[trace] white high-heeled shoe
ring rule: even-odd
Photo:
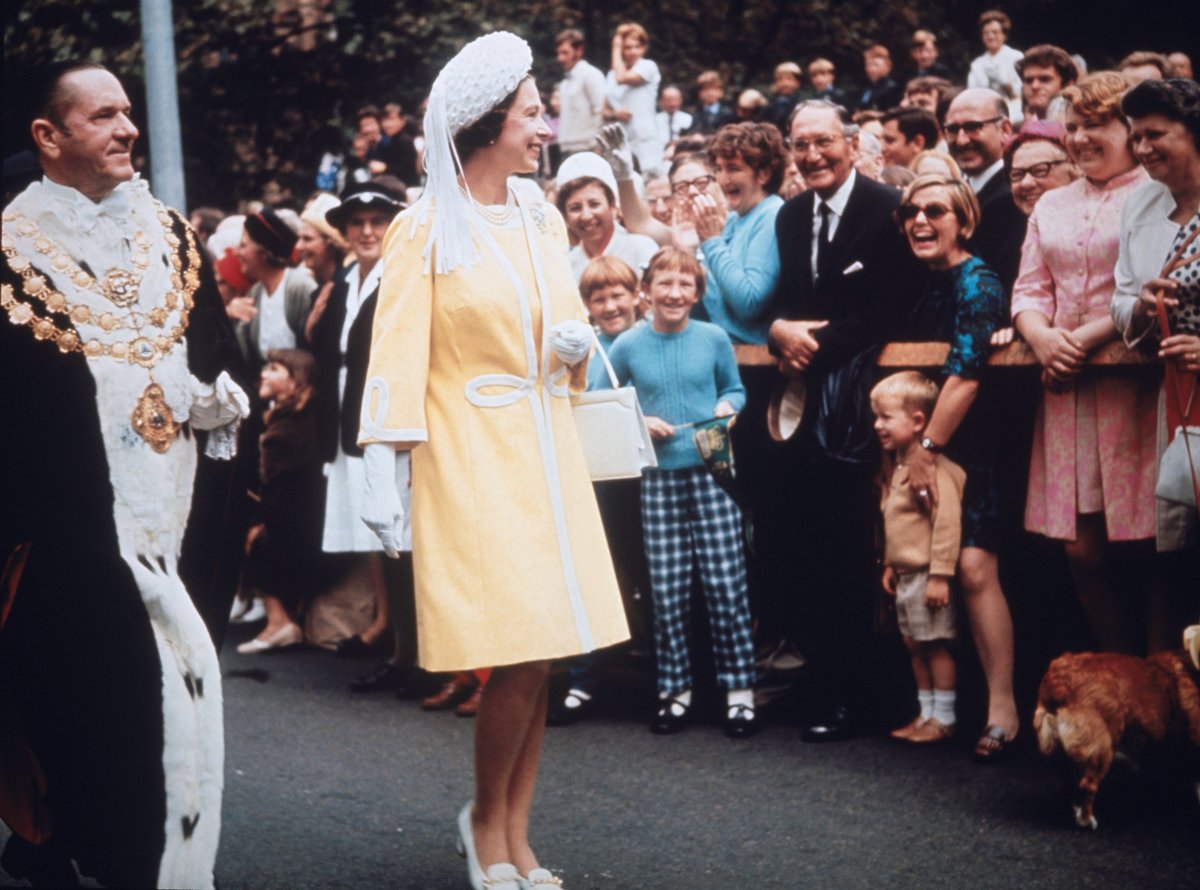
[[[497,863],[490,866],[485,873],[480,864],[475,849],[471,821],[473,801],[469,801],[461,810],[458,817],[458,836],[456,840],[457,852],[467,860],[469,882],[474,890],[522,890],[520,882],[521,878],[515,866],[509,863]]]
[[[562,880],[552,874],[549,870],[542,868],[537,868],[530,871],[526,877],[518,876],[517,880],[520,890],[538,890],[538,888],[561,888],[563,884]]]

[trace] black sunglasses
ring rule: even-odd
[[[955,211],[941,203],[933,202],[922,206],[911,203],[902,204],[895,212],[897,221],[902,224],[915,219],[922,211],[928,221],[935,221]]]

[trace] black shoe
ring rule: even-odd
[[[404,690],[407,677],[407,670],[400,666],[385,662],[371,673],[357,677],[349,683],[352,692],[374,692],[392,690]]]
[[[571,725],[594,714],[596,706],[596,699],[594,695],[584,699],[576,690],[570,690],[563,699],[550,708],[547,715],[547,726],[564,726]]]
[[[738,739],[748,738],[760,731],[754,706],[739,704],[728,707],[724,719],[724,732],[729,738]]]
[[[665,735],[676,733],[683,729],[688,721],[690,713],[690,706],[684,704],[677,699],[673,698],[663,701],[650,725],[650,731],[655,734]]]
[[[850,711],[846,706],[837,706],[830,710],[824,719],[816,721],[804,727],[802,731],[802,739],[806,742],[816,742],[839,741],[851,738],[856,734]]]
[[[350,637],[344,638],[337,643],[335,651],[338,657],[348,657],[353,658],[366,656],[371,654],[375,651],[375,647],[365,642],[360,635],[355,635]]]

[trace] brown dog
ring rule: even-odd
[[[1160,745],[1190,761],[1193,781],[1200,779],[1200,676],[1189,652],[1181,650],[1156,654],[1146,659],[1110,653],[1070,653],[1053,660],[1042,680],[1033,723],[1041,752],[1048,757],[1061,752],[1070,764],[1076,824],[1094,830],[1098,825],[1093,810],[1096,794],[1118,751],[1134,754],[1150,744]],[[1196,647],[1198,634],[1191,632],[1187,641],[1190,649]],[[1200,780],[1195,789],[1200,796]]]

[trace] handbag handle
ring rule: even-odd
[[[1172,363],[1167,363],[1164,372],[1164,383],[1168,391],[1168,416],[1173,411],[1179,415],[1180,434],[1183,438],[1197,504],[1200,504],[1200,476],[1193,461],[1189,438],[1189,420],[1194,407],[1200,378],[1195,374],[1184,374]],[[1200,259],[1200,251],[1185,259],[1184,254],[1200,233],[1198,226],[1173,254],[1164,267],[1161,277],[1167,277],[1173,272]],[[1170,326],[1165,304],[1165,293],[1161,289],[1155,292],[1155,304],[1160,338],[1165,339],[1171,335]],[[1185,402],[1184,389],[1188,376],[1191,380],[1191,387]],[[1168,423],[1168,436],[1172,426],[1170,417]]]
[[[595,346],[604,363],[611,385],[612,389],[619,389],[619,382],[614,369],[598,336],[593,329],[593,338]]]

